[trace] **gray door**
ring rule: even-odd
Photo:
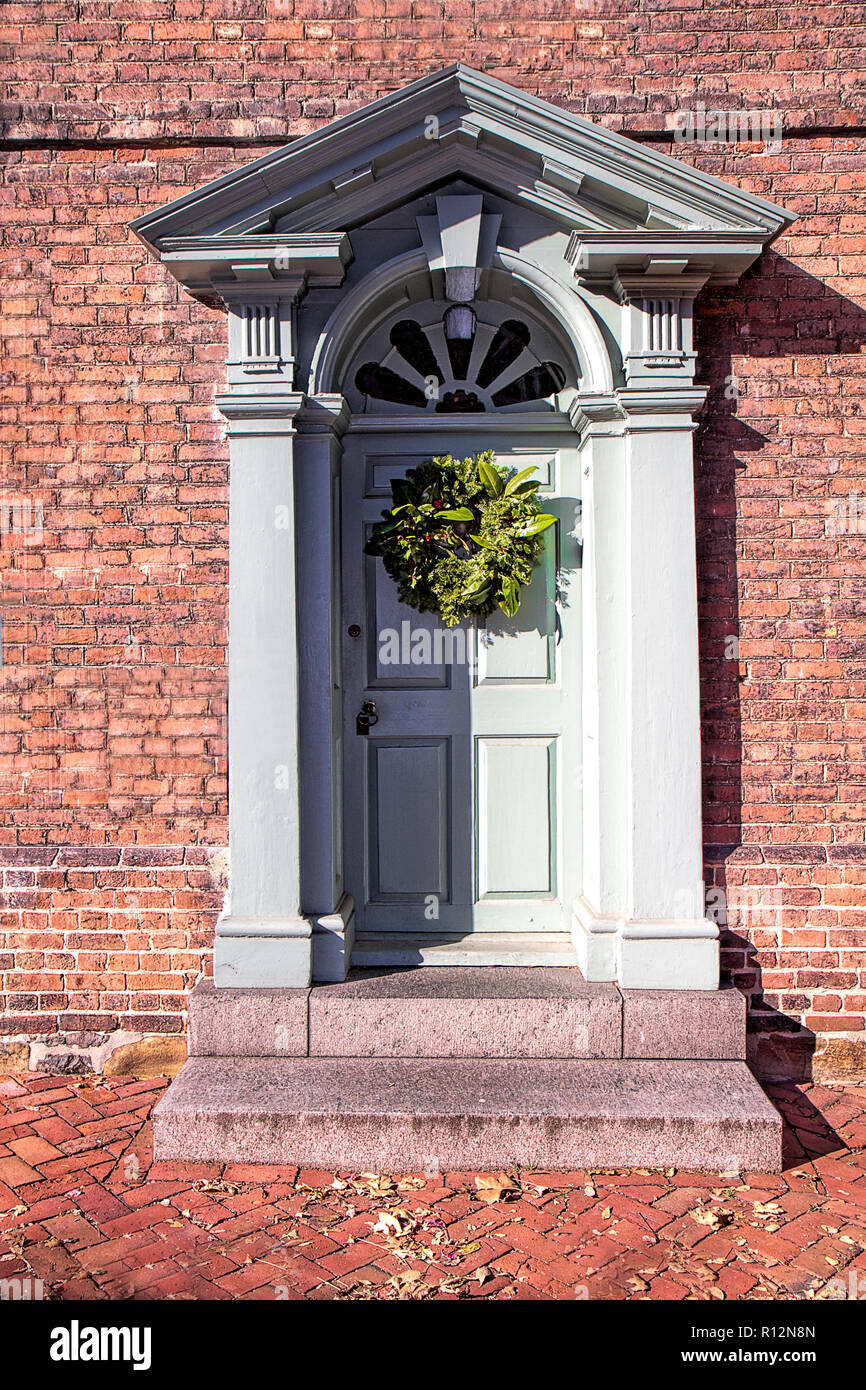
[[[579,890],[579,699],[580,605],[578,525],[579,469],[572,435],[442,432],[426,431],[422,434],[349,434],[345,441],[342,488],[342,660],[345,716],[343,733],[345,886],[355,899],[358,932],[568,931],[573,901]],[[497,612],[486,623],[447,630],[437,617],[402,606],[380,560],[363,554],[364,541],[390,501],[390,479],[435,453],[468,454],[494,447],[498,461],[516,470],[536,464],[545,507],[560,519],[546,534],[546,551],[514,619]],[[375,702],[378,719],[366,737],[356,733],[356,717],[366,700]]]

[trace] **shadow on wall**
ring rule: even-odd
[[[806,930],[810,906],[820,906],[822,894],[814,869],[832,856],[844,862],[866,862],[864,845],[833,846],[830,819],[839,796],[838,779],[828,780],[824,761],[798,749],[794,725],[816,720],[832,726],[842,718],[823,682],[814,678],[814,689],[780,689],[780,675],[796,641],[821,641],[825,659],[863,658],[827,631],[829,619],[853,610],[857,595],[853,579],[846,596],[833,595],[838,577],[821,586],[829,559],[855,558],[856,536],[834,535],[827,524],[846,495],[844,461],[829,454],[820,421],[830,422],[837,437],[842,435],[843,417],[859,413],[864,404],[844,397],[845,365],[832,359],[859,354],[866,337],[866,311],[774,252],[769,250],[734,289],[706,293],[698,302],[696,337],[699,358],[697,380],[711,388],[695,441],[704,805],[705,878],[740,929],[722,928],[722,973],[748,995],[749,1064],[764,1080],[811,1080],[818,1037],[801,1021],[812,1009],[811,991],[823,987],[814,977],[805,989],[799,976],[780,992],[787,1014],[765,1000],[761,962],[776,958],[784,941],[775,908],[798,913],[792,931]],[[743,834],[743,719],[750,725],[768,724],[765,740],[779,745],[777,760],[760,764],[761,778],[749,779],[746,843]],[[866,1044],[835,1039],[819,1073],[822,1079],[861,1080],[866,1073]],[[739,579],[748,584],[750,608],[764,603],[767,615],[749,613],[743,632]],[[785,369],[746,365],[737,381],[734,358],[767,359]],[[816,805],[816,820],[802,822],[802,840],[797,839],[797,806]],[[801,591],[780,597],[776,585],[800,581]],[[800,357],[796,376],[786,359]],[[808,838],[810,827],[820,832],[819,843]],[[773,839],[780,829],[793,840]]]

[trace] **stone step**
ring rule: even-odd
[[[346,982],[312,988],[309,1001],[309,1055],[324,1057],[563,1058],[620,1056],[623,1002],[615,984],[587,983],[578,971],[546,967],[524,969],[509,967],[486,968],[454,967],[447,970],[354,971]]]
[[[452,967],[489,967],[494,966],[537,967],[551,966],[577,968],[578,960],[570,937],[567,933],[545,932],[479,932],[460,935],[452,935],[429,932],[384,933],[359,933],[355,938],[351,960],[353,968],[433,966]]]
[[[745,999],[735,988],[712,991],[622,991],[612,983],[587,983],[578,971],[555,968],[453,967],[447,970],[393,969],[353,971],[346,982],[314,985],[311,989],[215,989],[211,981],[199,982],[189,1000],[190,1055],[330,1057],[633,1058],[688,1060],[742,1060],[745,1055]]]
[[[608,1060],[377,1060],[375,1067],[359,1059],[196,1057],[188,1061],[154,1111],[154,1150],[158,1159],[281,1164],[341,1171],[422,1172],[502,1168],[514,1165],[561,1170],[589,1167],[676,1167],[725,1172],[780,1170],[782,1121],[743,1062],[663,1062]]]

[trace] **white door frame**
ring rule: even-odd
[[[583,894],[574,907],[573,939],[585,977],[635,987],[715,989],[718,985],[718,930],[705,916],[702,877],[697,605],[692,437],[706,391],[693,385],[692,303],[703,284],[731,285],[793,218],[764,200],[457,63],[138,219],[133,229],[188,291],[221,296],[229,315],[228,390],[216,400],[230,427],[229,807],[230,887],[216,933],[214,974],[217,986],[297,987],[345,973],[353,909],[342,883],[340,829],[339,543],[336,522],[341,438],[350,417],[346,369],[359,345],[402,301],[463,299],[466,291],[526,306],[569,346],[580,367],[579,388],[560,404],[576,433],[583,456]],[[459,196],[436,197],[436,212],[369,239],[367,225],[452,180],[460,183]],[[347,227],[367,249],[347,277],[354,250]]]

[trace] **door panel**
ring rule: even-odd
[[[378,738],[369,741],[368,752],[369,822],[372,833],[368,836],[371,855],[370,888],[372,901],[421,901],[431,893],[446,901],[449,896],[450,742],[448,738],[395,740]]]
[[[483,688],[496,684],[555,681],[556,672],[557,611],[556,606],[557,526],[544,533],[544,552],[530,585],[523,590],[520,608],[514,620],[497,611],[488,618],[484,630],[477,633],[477,686]]]
[[[364,579],[367,619],[363,629],[368,688],[449,688],[451,681],[451,667],[446,660],[446,649],[441,639],[437,648],[434,636],[438,624],[436,615],[411,611],[399,602],[396,587],[384,571],[381,561],[374,557],[364,555]],[[380,634],[395,633],[395,641],[381,641]],[[373,523],[364,526],[364,541],[369,536]]]
[[[477,738],[477,837],[478,899],[483,902],[502,897],[548,897],[556,895],[555,830],[556,740],[552,738],[483,738]]]
[[[346,887],[355,899],[358,931],[437,932],[567,930],[580,879],[578,855],[580,788],[579,741],[579,547],[574,536],[579,507],[579,467],[571,433],[509,439],[505,429],[497,434],[425,433],[423,453],[417,435],[346,435],[342,487],[344,859]],[[543,557],[513,619],[498,612],[479,627],[469,623],[448,631],[436,617],[401,605],[379,559],[363,555],[363,544],[390,499],[390,479],[437,453],[469,454],[493,446],[498,460],[516,471],[535,463],[546,508],[558,516],[558,524],[546,533]],[[366,737],[356,734],[355,717],[368,698],[376,702],[378,720]]]

